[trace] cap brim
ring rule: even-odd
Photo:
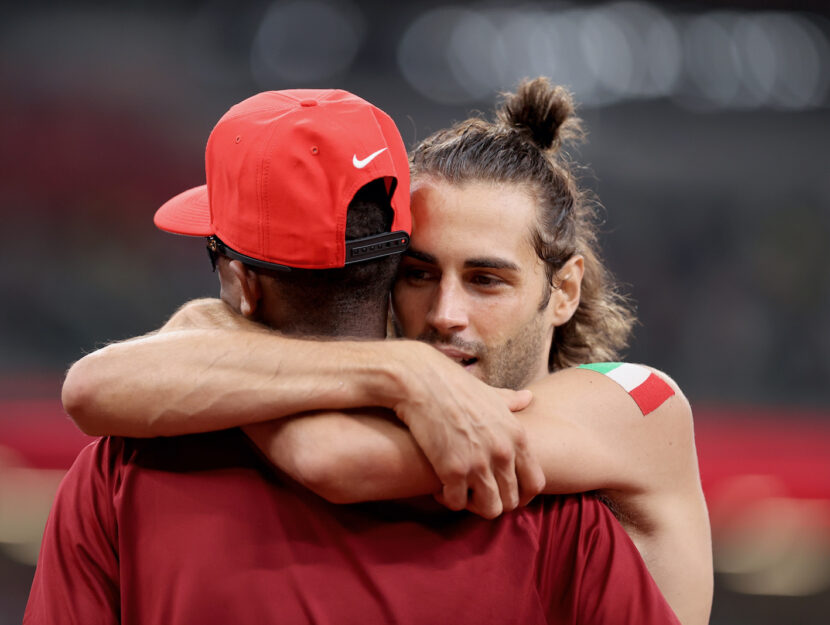
[[[154,223],[158,228],[172,233],[195,236],[208,236],[214,234],[211,225],[211,220],[207,186],[203,185],[188,190],[170,199],[157,210],[154,217]]]

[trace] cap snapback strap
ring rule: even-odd
[[[402,253],[409,247],[409,235],[404,231],[389,232],[346,241],[346,252],[345,265]],[[218,254],[222,254],[251,266],[280,271],[291,271],[292,267],[260,260],[240,253],[227,246],[216,235],[212,235],[207,238],[207,249],[215,272],[216,266],[216,259]]]

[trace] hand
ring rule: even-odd
[[[467,509],[486,518],[494,518],[503,512],[527,503],[544,487],[544,477],[540,465],[530,453],[524,428],[513,413],[526,407],[533,398],[529,390],[515,391],[490,387],[467,372],[457,364],[430,346],[406,341],[397,343],[397,349],[403,350],[404,394],[392,407],[409,429],[444,486],[436,496],[437,501],[454,510]]]

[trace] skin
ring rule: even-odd
[[[95,422],[95,413],[115,414],[129,402],[152,421],[110,422],[109,433],[171,434],[259,421],[244,430],[282,470],[332,502],[350,502],[438,493],[438,500],[465,495],[467,491],[447,491],[446,483],[472,483],[470,475],[488,475],[473,486],[473,495],[487,492],[502,505],[474,510],[488,517],[525,501],[534,487],[509,487],[505,475],[518,472],[516,447],[540,460],[543,493],[563,493],[596,490],[606,499],[637,546],[667,599],[685,625],[707,622],[711,605],[712,571],[708,518],[699,480],[690,407],[671,379],[676,394],[646,417],[618,384],[595,372],[573,369],[547,374],[547,354],[555,327],[567,321],[578,305],[582,263],[577,255],[562,268],[547,301],[544,269],[527,238],[535,218],[533,200],[518,187],[475,182],[456,187],[440,180],[417,180],[413,189],[413,252],[405,260],[394,294],[394,308],[404,336],[430,338],[438,349],[418,352],[403,369],[396,369],[401,350],[421,344],[398,341],[348,346],[356,365],[337,360],[340,344],[311,343],[320,353],[301,356],[334,367],[315,378],[310,370],[274,394],[268,390],[289,374],[287,366],[259,363],[256,345],[273,339],[232,314],[256,320],[261,298],[244,267],[221,267],[223,306],[208,301],[179,312],[158,336],[109,347],[109,353],[88,356],[71,369],[63,392],[68,412],[82,424]],[[488,388],[476,376],[489,382],[531,389],[533,401],[514,416],[527,436],[511,439],[494,428],[505,417],[479,418],[485,407],[506,402],[503,396],[481,393]],[[388,371],[375,370],[365,377],[397,380],[390,385],[364,387],[352,372],[378,360],[391,364]],[[199,376],[180,366],[199,348]],[[235,361],[228,333],[250,349]],[[362,400],[393,412],[356,410]],[[454,412],[440,406],[449,402],[475,407]],[[163,361],[168,388],[154,375]],[[126,394],[122,381],[130,375],[135,383]],[[438,408],[455,416],[435,421]],[[193,392],[199,378],[212,381]],[[168,406],[167,411],[151,413],[157,404]],[[507,399],[520,408],[520,394]],[[287,417],[303,409],[317,413]],[[434,419],[415,416],[419,408]],[[207,424],[211,413],[222,416]],[[204,348],[208,336],[214,351]]]
[[[567,321],[578,306],[583,259],[576,255],[563,269],[558,287],[552,294],[546,283],[544,265],[530,245],[531,230],[535,223],[535,204],[531,196],[515,186],[474,183],[458,186],[434,180],[416,182],[412,190],[412,209],[416,219],[413,229],[427,236],[419,236],[405,255],[393,293],[395,318],[403,335],[427,342],[490,385],[517,389],[547,375],[547,358],[555,327]],[[468,219],[472,209],[476,219]]]

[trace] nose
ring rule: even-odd
[[[444,276],[441,280],[437,289],[433,290],[433,298],[426,319],[427,324],[444,334],[461,331],[467,327],[468,323],[467,301],[463,289],[456,281]]]

